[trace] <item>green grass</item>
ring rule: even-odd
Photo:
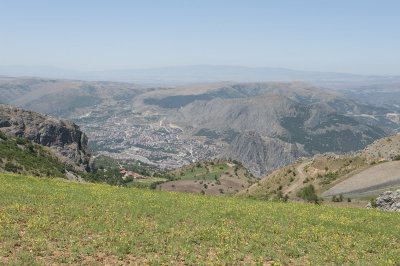
[[[400,214],[373,210],[319,206],[311,204],[267,202],[229,197],[218,197],[162,192],[97,184],[79,184],[56,179],[29,177],[2,174],[0,178],[0,264],[79,264],[121,264],[133,262],[139,265],[153,264],[226,265],[269,263],[303,265],[395,265],[400,263]]]

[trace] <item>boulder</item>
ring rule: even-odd
[[[384,192],[381,194],[379,196],[376,200],[376,208],[387,211],[395,211],[400,212],[400,188],[399,190],[393,191],[388,191]],[[373,207],[371,203],[368,203],[366,207],[368,208],[372,208]]]

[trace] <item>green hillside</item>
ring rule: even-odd
[[[28,175],[43,176],[63,177],[65,167],[49,150],[42,146],[34,143],[24,138],[6,136],[3,132],[0,131],[0,170]]]
[[[0,178],[0,264],[62,264],[126,264],[130,262],[140,265],[157,264],[233,265],[238,264],[249,265],[253,264],[332,265],[352,264],[361,265],[395,265],[400,263],[400,233],[399,214],[375,210],[339,208],[309,204],[268,202],[230,197],[217,197],[146,190],[118,187],[101,184],[80,184],[58,179],[52,179],[2,174]]]

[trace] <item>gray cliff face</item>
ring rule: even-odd
[[[10,106],[0,104],[0,130],[7,134],[20,137],[24,137],[34,142],[52,149],[57,157],[63,162],[70,165],[79,170],[90,171],[89,162],[90,157],[87,150],[87,146],[88,140],[86,135],[81,131],[77,125],[71,122],[60,120],[34,112],[25,110]]]
[[[255,176],[261,176],[275,169],[291,163],[304,154],[304,152],[295,144],[285,142],[276,138],[262,137],[259,133],[252,131],[245,132],[237,136],[232,142],[228,148],[225,156],[242,162]]]

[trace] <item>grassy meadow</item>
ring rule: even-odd
[[[400,214],[375,210],[330,207],[310,204],[270,202],[232,197],[218,197],[180,193],[161,192],[144,189],[118,187],[100,184],[81,184],[55,179],[0,174],[0,264],[34,265],[63,264],[67,265],[98,264],[117,264],[158,265],[162,264],[189,265],[386,265],[398,265],[400,261]]]

